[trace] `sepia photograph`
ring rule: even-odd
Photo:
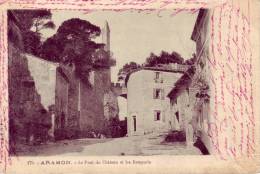
[[[259,173],[260,137],[259,124],[260,72],[260,29],[260,0],[209,1],[205,0],[98,0],[26,0],[22,1],[4,0],[0,2],[0,173],[13,174],[23,173],[30,174],[43,174],[123,173],[127,174],[138,173],[154,173],[199,174]]]
[[[194,173],[222,174],[239,173],[259,173],[260,110],[258,106],[260,95],[259,89],[260,59],[260,25],[259,0],[228,0],[222,1],[184,0],[55,0],[0,0],[0,173],[12,174],[25,173],[30,174],[39,173],[49,174],[118,173],[175,173],[179,174]]]
[[[210,72],[206,58],[207,50],[207,44],[202,45],[207,39],[207,9],[199,9],[191,13],[184,12],[174,15],[171,10],[141,12],[137,10],[126,10],[119,12],[108,10],[101,10],[86,12],[77,11],[40,9],[36,10],[17,9],[8,11],[8,46],[9,120],[9,141],[11,154],[17,156],[57,156],[119,155],[210,155],[209,137],[204,128],[204,124],[208,119],[208,113],[210,100],[209,85]]]

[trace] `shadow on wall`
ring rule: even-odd
[[[201,140],[199,136],[194,144],[194,146],[198,148],[199,150],[200,148],[200,152],[201,151],[203,155],[209,155],[209,151],[208,150],[204,144]]]
[[[180,131],[174,130],[175,131],[171,131],[167,136],[166,134],[165,141],[168,142],[185,142],[186,140],[186,136],[184,131]],[[196,141],[193,145],[199,149],[203,155],[209,155],[209,151],[208,150],[202,141],[200,137],[197,137]]]
[[[51,125],[51,120],[50,113],[43,106],[41,102],[41,98],[35,87],[35,83],[32,77],[28,68],[28,61],[21,50],[15,46],[12,42],[9,41],[8,52],[8,70],[9,84],[8,88],[9,92],[9,131],[10,149],[11,153],[15,153],[16,149],[16,145],[21,143],[34,144],[39,143],[48,139],[44,134],[48,135],[47,133],[49,128]]]
[[[183,131],[179,131],[176,130],[172,131],[165,137],[165,141],[168,142],[185,142],[186,140],[185,132]]]
[[[73,139],[84,138],[96,138],[101,139],[112,138],[116,138],[123,137],[126,135],[127,131],[127,125],[126,120],[121,121],[116,117],[114,118],[110,118],[104,126],[102,130],[97,131],[96,129],[89,127],[85,128],[84,130],[80,130],[71,128],[64,128],[56,129],[54,134],[55,136],[55,140]]]

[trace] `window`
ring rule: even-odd
[[[60,127],[61,129],[65,128],[65,115],[63,111],[60,117]]]
[[[154,99],[159,99],[160,97],[160,89],[154,89]]]
[[[136,116],[133,116],[133,122],[134,126],[133,124],[134,128],[134,131],[136,131]]]
[[[161,99],[164,100],[164,89],[161,89]]]
[[[162,114],[162,121],[165,122],[166,120],[165,116],[166,118],[165,113],[166,112],[162,112],[161,116]]]
[[[162,89],[156,88],[155,90],[154,88],[154,93],[153,98],[156,99],[162,99],[163,101],[164,97],[164,89]]]
[[[175,114],[177,120],[179,123],[179,113],[178,110]]]
[[[160,72],[155,72],[155,79],[154,77],[155,83],[163,83],[163,81],[162,76]]]
[[[154,121],[159,121],[161,118],[161,112],[159,110],[155,110],[157,111],[154,111]]]
[[[155,72],[155,78],[156,80],[160,78],[160,72]]]
[[[23,86],[22,99],[24,102],[27,101],[33,101],[34,99],[34,92],[32,92],[34,89],[35,85],[34,81],[29,80],[26,80],[22,81]]]

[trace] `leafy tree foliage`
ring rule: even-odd
[[[51,19],[52,14],[51,14],[50,10],[12,10],[8,12],[8,17],[10,17],[11,13],[15,16],[15,17],[19,23],[20,29],[21,29],[25,52],[32,54],[37,56],[41,45],[41,36],[40,32],[42,29],[51,28],[51,29],[55,28],[55,26]]]
[[[169,52],[162,51],[160,55],[156,55],[153,53],[152,52],[148,58],[147,57],[145,64],[143,65],[147,67],[151,67],[158,66],[160,64],[165,64],[174,63],[183,64],[184,60],[177,52],[167,53]]]
[[[51,28],[52,27],[56,26],[54,24],[49,21],[48,22],[44,21],[47,19],[51,19],[52,14],[51,14],[50,10],[11,10],[11,11],[17,18],[18,19],[21,26],[23,30],[30,30],[33,26],[39,28],[38,32],[39,31],[41,27],[41,29],[50,27],[49,25],[51,24]]]
[[[196,56],[193,52],[192,58],[188,59],[184,62],[184,64],[189,65],[193,65],[195,63],[196,59]]]
[[[123,66],[124,67],[120,69],[118,73],[118,81],[123,80],[124,80],[125,76],[128,74],[141,67],[141,65],[140,65],[135,62],[131,62],[126,64]]]
[[[93,54],[94,59],[93,62],[93,67],[97,69],[100,68],[110,68],[108,67],[112,66],[116,65],[116,61],[115,60],[111,58],[110,52],[108,52],[103,49],[97,49]],[[107,58],[110,57],[109,59]]]
[[[63,33],[62,34],[61,37],[71,40],[79,39],[79,37],[82,37],[86,41],[94,38],[100,35],[101,31],[99,27],[94,25],[89,22],[85,20],[82,20],[78,18],[72,18],[74,19],[70,19],[62,23],[57,32],[59,34]]]
[[[95,42],[91,40],[100,35],[101,31],[99,27],[94,25],[87,21],[77,18],[72,18],[62,23],[58,29],[56,34],[49,38],[43,43],[41,51],[40,56],[46,59],[51,61],[60,62],[70,65],[74,65],[76,69],[76,74],[83,80],[88,81],[88,76],[90,71],[95,68],[107,68],[115,64],[115,61],[112,61],[110,54],[104,50],[104,44],[95,43]]]
[[[23,33],[23,37],[24,51],[27,53],[32,54],[37,56],[39,52],[39,50],[41,46],[41,38],[40,34],[29,30],[28,31],[24,31]]]
[[[119,70],[118,75],[118,81],[124,80],[126,76],[126,74],[128,74],[139,68],[144,67],[154,67],[166,64],[173,63],[181,64],[186,65],[192,65],[195,63],[196,59],[196,55],[194,53],[190,59],[184,61],[184,60],[179,53],[173,51],[172,53],[169,53],[165,51],[161,51],[160,55],[157,55],[153,53],[150,53],[150,55],[146,60],[144,64],[140,65],[134,62],[131,62],[126,64]]]

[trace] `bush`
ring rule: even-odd
[[[84,130],[82,131],[81,131],[79,136],[81,137],[79,138],[95,138],[95,134],[97,134],[93,131],[89,130]]]
[[[186,140],[186,136],[184,131],[180,131],[174,130],[175,131],[171,131],[165,138],[165,141],[168,142],[185,142]]]
[[[70,139],[74,139],[79,138],[79,131],[74,129],[57,129],[57,131],[56,129],[54,133],[55,139],[56,140]]]
[[[127,132],[126,121],[120,121],[117,117],[115,118],[110,118],[107,126],[107,130],[105,134],[107,137],[116,138],[125,136]]]

